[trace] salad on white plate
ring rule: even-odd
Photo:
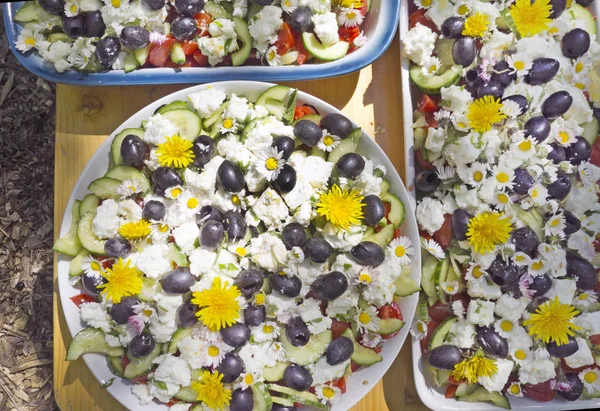
[[[107,173],[89,184],[90,194],[73,203],[71,230],[55,243],[55,251],[74,258],[68,263],[71,283],[82,288],[82,294],[71,298],[87,327],[75,335],[68,349],[67,360],[75,360],[85,353],[104,353],[115,376],[135,382],[131,389],[141,406],[154,402],[167,404],[174,410],[292,410],[303,405],[327,410],[344,396],[347,378],[359,368],[381,363],[380,349],[404,327],[403,316],[395,301],[420,289],[409,274],[416,247],[400,231],[405,217],[404,205],[390,190],[384,167],[355,152],[363,133],[341,114],[320,115],[312,106],[296,105],[296,91],[284,86],[271,86],[254,101],[210,86],[160,107],[137,128],[125,128],[112,140]]]

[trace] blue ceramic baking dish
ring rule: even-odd
[[[230,80],[248,80],[278,82],[307,80],[340,76],[357,71],[370,64],[383,54],[391,43],[397,30],[400,6],[400,0],[372,0],[372,6],[363,26],[368,40],[367,44],[361,48],[337,61],[299,66],[285,66],[281,67],[255,66],[200,68],[184,68],[180,69],[162,68],[141,69],[128,73],[119,70],[99,73],[85,74],[74,71],[59,73],[55,71],[53,65],[47,63],[35,53],[24,54],[15,49],[15,41],[22,27],[14,22],[12,17],[24,2],[3,3],[4,23],[11,49],[21,64],[31,72],[47,80],[58,83],[85,85],[132,85],[202,83]]]

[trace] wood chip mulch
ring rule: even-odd
[[[20,66],[9,49],[0,12],[0,410],[55,410],[52,385],[52,285],[53,196],[55,105],[55,86],[30,74]]]

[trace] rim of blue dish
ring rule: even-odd
[[[397,30],[400,7],[400,0],[381,0],[374,2],[371,13],[378,9],[378,19],[372,24],[383,25],[383,29],[376,29],[374,38],[369,38],[365,46],[337,61],[299,66],[280,66],[276,67],[260,66],[225,67],[207,68],[156,68],[142,69],[127,73],[120,70],[86,74],[71,70],[59,74],[52,64],[43,60],[40,56],[32,52],[24,54],[15,49],[15,41],[21,28],[12,18],[14,13],[21,7],[24,2],[4,3],[3,8],[5,29],[10,47],[19,62],[30,72],[51,82],[67,84],[97,86],[120,85],[142,85],[204,83],[231,80],[245,80],[279,82],[309,80],[336,77],[352,73],[370,65],[386,51],[393,40]]]

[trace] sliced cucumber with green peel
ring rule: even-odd
[[[582,135],[592,146],[596,141],[600,133],[600,124],[598,120],[594,117],[591,121],[582,125],[583,129]]]
[[[136,49],[132,52],[139,65],[142,66],[145,64],[147,59],[149,55],[152,44],[148,44],[147,46],[142,48]]]
[[[439,298],[435,282],[436,272],[439,273],[438,268],[441,272],[441,261],[438,260],[433,256],[425,253],[422,264],[422,269],[421,286],[423,290],[428,297],[430,306],[434,304]]]
[[[204,120],[204,126],[208,129],[212,127],[210,126],[216,125],[217,122],[221,120],[221,117],[223,113],[226,109],[230,103],[227,101],[223,103],[222,104],[211,116]]]
[[[372,232],[372,234],[367,234],[363,237],[363,241],[368,241],[373,242],[377,244],[384,249],[387,247],[392,240],[394,235],[394,227],[391,225],[387,225],[382,227],[380,231],[376,233]]]
[[[361,128],[353,129],[346,139],[340,141],[340,142],[329,154],[327,160],[329,162],[336,164],[339,159],[344,155],[351,152],[355,152],[361,137],[362,137],[363,133]]]
[[[71,225],[67,233],[56,241],[53,247],[53,250],[59,253],[75,257],[82,249],[82,245],[77,235],[78,224],[80,219],[79,208],[81,202],[79,200],[75,200],[72,207],[72,218]]]
[[[107,355],[106,357],[108,366],[111,372],[115,374],[120,377],[123,377],[123,367],[122,356],[120,357],[112,357]]]
[[[120,357],[123,355],[124,351],[122,347],[110,347],[106,341],[104,332],[102,330],[94,328],[85,328],[76,334],[73,338],[67,350],[66,359],[68,361],[76,361],[81,355],[89,353],[102,353],[114,357]]]
[[[162,116],[177,126],[179,130],[179,136],[184,139],[191,141],[193,141],[201,134],[202,124],[200,117],[194,111],[187,109],[177,109],[165,112]]]
[[[467,395],[461,396],[457,396],[457,400],[461,401],[470,402],[484,402],[486,401],[491,402],[500,407],[506,409],[512,409],[508,400],[504,395],[499,392],[490,392],[484,387],[481,386],[473,392]]]
[[[330,330],[327,330],[316,335],[312,335],[306,345],[302,347],[293,346],[289,341],[284,333],[281,334],[279,338],[287,355],[287,359],[291,362],[301,365],[307,365],[315,362],[324,354],[327,347],[332,340],[332,334]]]
[[[269,367],[265,367],[262,371],[262,375],[266,382],[275,382],[279,381],[283,379],[283,375],[285,370],[289,364],[289,362],[277,362],[275,366]]]
[[[82,246],[92,254],[104,255],[105,253],[104,247],[105,241],[97,238],[92,229],[92,224],[95,214],[89,213],[85,213],[80,219],[77,230],[77,235]]]
[[[401,297],[405,297],[413,294],[417,292],[421,289],[419,285],[410,275],[406,274],[401,274],[394,283],[395,287],[395,291],[394,294]]]
[[[133,167],[122,165],[117,165],[108,171],[105,175],[105,177],[112,178],[118,180],[122,182],[126,180],[132,180],[140,184],[140,188],[142,192],[146,192],[151,189],[150,182],[146,176],[142,172],[137,169]]]
[[[313,33],[306,32],[302,34],[303,44],[307,51],[313,56],[322,61],[332,61],[337,60],[347,55],[350,44],[347,42],[341,40],[331,45],[326,46],[321,43]]]
[[[454,316],[451,316],[446,319],[432,331],[431,337],[429,341],[429,350],[432,350],[442,345],[449,333],[453,325],[457,322],[458,318]]]
[[[124,378],[131,379],[144,375],[149,372],[152,368],[153,364],[153,360],[158,357],[161,353],[162,348],[162,344],[157,343],[154,348],[152,352],[147,356],[139,358],[133,358],[127,357],[131,360],[126,366],[123,374]]]
[[[404,326],[405,322],[399,319],[395,318],[390,318],[386,319],[380,319],[378,326],[377,333],[384,335],[388,335],[393,334],[399,331]]]
[[[253,411],[267,411],[271,410],[273,404],[273,400],[269,391],[269,388],[263,382],[257,382],[250,387],[252,391],[253,395]]]
[[[182,401],[192,403],[197,401],[198,394],[191,386],[187,386],[185,387],[181,387],[177,393],[175,394],[175,398]]]
[[[165,112],[177,109],[189,109],[188,103],[186,101],[178,100],[167,104],[163,105],[156,110],[154,114],[164,114]]]
[[[434,369],[434,373],[435,375],[434,380],[437,386],[440,387],[448,382],[450,376],[452,372],[451,370],[441,369]]]
[[[283,102],[273,99],[267,99],[265,106],[266,107],[268,112],[279,120],[281,121],[286,113],[286,107]]]
[[[102,199],[110,199],[119,200],[121,196],[117,193],[117,189],[121,186],[121,181],[113,178],[105,177],[101,177],[91,182],[88,187],[88,190]]]
[[[157,281],[151,278],[143,278],[142,283],[142,288],[138,296],[139,299],[144,302],[148,302],[152,303],[154,302],[154,298],[159,292],[161,287]]]
[[[94,194],[87,194],[81,201],[79,208],[79,212],[80,216],[85,215],[83,214],[91,213],[95,215],[100,202],[100,198]]]
[[[383,179],[380,186],[380,197],[381,197],[385,196],[388,192],[390,187],[390,183],[387,180]]]
[[[214,20],[219,19],[231,19],[232,17],[230,13],[226,9],[220,5],[216,4],[212,1],[209,1],[204,4],[204,11],[210,15]]]
[[[119,165],[124,164],[121,154],[121,146],[124,139],[129,135],[134,135],[138,137],[143,140],[145,133],[143,129],[137,128],[128,128],[123,130],[115,136],[111,144],[111,155],[114,165]]]
[[[470,384],[466,383],[460,383],[458,387],[456,393],[456,398],[469,395],[476,391],[477,389],[481,387],[481,385],[474,383]]]
[[[192,336],[193,328],[178,328],[174,333],[171,339],[168,350],[169,353],[174,354],[178,351],[178,344],[185,338]]]
[[[290,91],[290,87],[280,85],[276,85],[269,88],[262,93],[257,99],[255,105],[261,105],[267,107],[266,105],[268,100],[274,100],[280,102],[284,102]]]
[[[69,43],[73,43],[75,40],[67,35],[67,34],[62,32],[58,32],[56,33],[52,33],[48,35],[48,40],[50,43],[54,43],[60,41]]]
[[[395,228],[400,227],[403,223],[405,219],[405,208],[403,203],[398,197],[394,195],[389,192],[385,193],[387,194],[381,196],[382,201],[389,202],[390,204],[390,211],[388,215],[388,218]]]
[[[186,61],[186,57],[182,47],[181,43],[176,43],[171,47],[170,54],[170,58],[172,62],[178,65],[183,65]]]
[[[127,73],[131,72],[135,70],[140,67],[140,65],[135,56],[133,53],[131,53],[127,55],[126,56],[123,63],[123,70]]]
[[[276,396],[272,396],[272,402],[273,404],[277,404],[288,407],[292,407],[295,408],[295,402],[287,398],[278,397]],[[253,411],[255,411],[254,408]]]
[[[310,156],[313,156],[321,158],[325,160],[326,160],[327,154],[326,152],[318,148],[318,146],[313,146],[310,151]]]
[[[314,394],[307,391],[298,391],[288,387],[272,384],[268,385],[268,389],[277,393],[283,398],[287,398],[295,402],[306,405],[325,410],[330,408],[321,404],[319,398]]]
[[[352,329],[346,329],[342,335],[348,338],[353,342],[354,348],[353,354],[351,356],[351,361],[359,365],[364,366],[369,366],[380,362],[384,359],[382,356],[371,349],[358,344],[351,330]]]
[[[252,50],[253,40],[249,32],[248,25],[244,20],[238,17],[233,17],[234,25],[234,29],[238,37],[238,39],[242,41],[242,45],[240,49],[236,51],[231,54],[232,66],[239,66],[243,65],[248,58]]]
[[[427,94],[440,94],[441,88],[456,84],[460,81],[462,69],[458,66],[454,66],[446,71],[444,73],[430,76],[425,76],[421,70],[421,66],[415,65],[411,65],[409,72],[411,78],[417,87]]]
[[[47,20],[52,17],[35,1],[31,1],[29,2],[25,2],[14,15],[13,20],[20,23],[24,23],[32,21],[42,21]]]
[[[321,118],[323,118],[320,115],[316,114],[310,114],[303,116],[303,117],[293,121],[294,126],[298,121],[303,120],[307,120],[312,122],[318,125],[320,125]]]
[[[577,3],[573,2],[570,10],[575,20],[580,20],[584,21],[585,25],[584,29],[591,35],[595,35],[597,31],[596,26],[596,21],[594,16],[589,10]]]
[[[90,255],[89,251],[84,248],[82,248],[78,254],[69,262],[69,276],[77,276],[81,275],[84,271],[82,267],[83,261],[84,258]]]
[[[169,246],[169,253],[170,257],[173,261],[178,267],[189,267],[189,262],[186,255],[177,245],[173,243],[169,243],[168,248]]]

